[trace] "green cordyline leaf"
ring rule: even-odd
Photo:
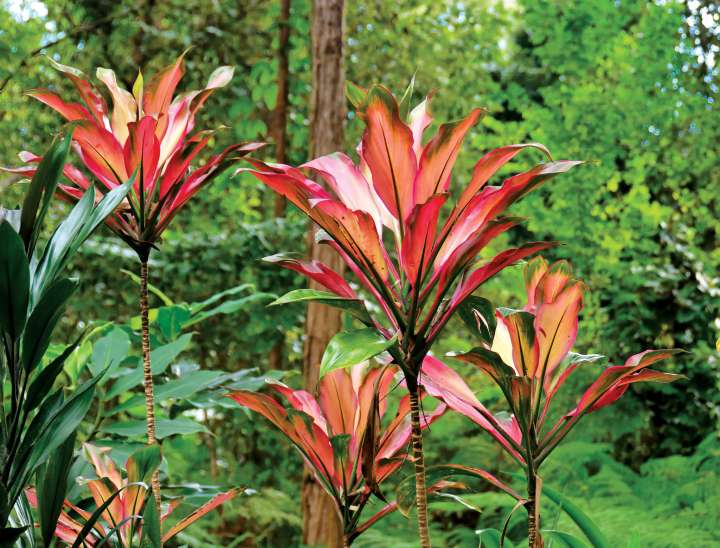
[[[553,546],[556,546],[560,548],[587,548],[588,545],[580,539],[568,533],[556,530],[543,530],[542,534],[545,539],[554,541]]]
[[[23,241],[28,257],[32,257],[42,225],[63,170],[72,139],[72,131],[69,131],[64,139],[55,141],[39,163],[38,168],[29,185],[23,203],[21,214],[21,220],[19,233]]]
[[[543,486],[542,493],[561,508],[574,522],[583,533],[594,548],[609,548],[609,543],[597,525],[576,505],[557,491],[547,486]]]
[[[8,335],[11,341],[16,341],[22,332],[25,324],[29,298],[30,277],[28,261],[21,238],[7,221],[1,221],[0,226],[0,330]]]
[[[501,539],[502,535],[500,531],[496,529],[481,529],[476,531],[479,537],[479,548],[501,548]],[[513,548],[513,544],[506,540],[502,542],[502,548]]]
[[[397,336],[388,339],[372,327],[358,330],[341,332],[335,335],[329,342],[321,361],[320,372],[320,378],[334,370],[349,367],[368,360],[387,350],[397,342]]]
[[[50,457],[46,465],[41,468],[37,476],[37,493],[38,515],[42,538],[45,546],[50,546],[61,511],[67,490],[69,473],[73,460],[75,437],[74,431],[57,449]]]
[[[101,201],[94,208],[95,188],[91,186],[73,208],[70,213],[56,229],[50,239],[33,273],[32,279],[31,308],[36,303],[61,272],[83,243],[92,233],[119,205],[125,198],[132,187],[134,180],[134,175],[125,183],[118,186],[105,194]]]
[[[161,539],[161,531],[160,518],[157,512],[157,508],[153,501],[149,501],[149,503],[145,504],[142,521],[143,525],[140,543],[140,548],[150,547],[155,548],[159,548],[162,546]]]
[[[78,287],[77,282],[67,278],[63,278],[56,281],[48,288],[28,318],[23,338],[21,359],[25,372],[29,375],[42,358],[47,350],[54,329],[65,309],[66,303]]]
[[[87,412],[93,399],[95,386],[102,376],[102,374],[83,384],[67,401],[63,402],[61,390],[52,395],[44,403],[25,434],[18,455],[11,469],[11,476],[16,479],[10,491],[10,495],[13,500],[19,495],[31,476],[39,466],[46,462],[50,455],[75,431]]]
[[[311,301],[336,307],[345,310],[366,325],[371,326],[372,320],[362,300],[343,298],[329,292],[325,291],[309,289],[299,289],[291,291],[272,302],[269,306],[293,303],[298,302],[307,302]]]

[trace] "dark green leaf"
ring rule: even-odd
[[[56,525],[61,512],[68,485],[68,476],[72,462],[74,450],[75,432],[73,432],[57,449],[50,457],[46,465],[40,468],[38,475],[37,487],[38,513],[41,535],[45,546],[49,547],[53,538]]]
[[[358,330],[341,332],[335,335],[329,342],[321,361],[320,372],[320,378],[334,370],[349,367],[365,361],[385,351],[396,343],[397,336],[387,339],[374,328],[365,328]]]
[[[155,503],[151,495],[144,508],[143,517],[143,525],[140,543],[140,548],[150,547],[155,548],[159,548],[162,546],[161,539],[161,530],[160,521]]]
[[[52,333],[56,325],[64,311],[67,301],[77,288],[77,282],[66,278],[58,280],[49,287],[35,307],[28,319],[22,343],[22,363],[25,370],[28,375],[40,361],[48,347]]]
[[[200,432],[207,432],[207,430],[203,425],[185,417],[180,417],[175,419],[161,419],[156,421],[156,435],[159,440],[169,436],[189,434]],[[123,437],[143,437],[146,433],[146,424],[145,420],[128,420],[103,427],[101,431]]]
[[[61,354],[51,361],[52,362],[42,369],[30,386],[27,395],[25,405],[27,414],[38,406],[52,388],[57,377],[63,369],[63,366],[67,358],[73,353],[80,343],[84,335],[81,335],[78,339],[64,349]]]
[[[48,420],[44,420],[38,435],[30,438],[26,435],[23,439],[21,454],[28,459],[21,459],[18,464],[23,470],[15,470],[15,464],[12,469],[19,477],[23,478],[19,485],[13,486],[18,491],[24,487],[27,478],[34,473],[38,466],[44,463],[51,454],[75,431],[87,412],[93,399],[95,386],[101,377],[98,376],[85,383],[56,411],[49,416]]]
[[[0,329],[8,334],[12,341],[16,341],[22,332],[25,324],[29,297],[29,286],[30,286],[28,261],[22,241],[19,236],[7,221],[1,221],[0,226]]]
[[[561,508],[574,522],[583,533],[594,548],[608,548],[610,545],[604,535],[596,524],[576,505],[557,491],[544,485],[541,492]]]
[[[123,330],[118,328],[114,328],[93,344],[93,349],[89,367],[91,374],[96,375],[103,371],[106,371],[106,376],[111,376],[115,370],[128,355],[130,351],[130,341],[127,333]]]
[[[39,163],[36,173],[29,185],[23,202],[20,228],[19,233],[25,245],[28,257],[32,256],[46,214],[62,173],[72,138],[72,132],[68,132],[64,139],[55,141]]]
[[[153,472],[160,466],[162,459],[161,449],[159,445],[150,445],[137,450],[130,456],[127,462],[127,473],[129,482],[138,482],[149,483]]]
[[[588,546],[584,541],[568,533],[555,530],[543,530],[542,533],[543,537],[547,540],[553,540],[553,546],[556,546],[560,548],[587,548]]]

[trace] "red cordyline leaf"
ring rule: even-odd
[[[365,290],[375,298],[387,318],[375,320],[376,325],[387,326],[386,335],[392,338],[400,330],[404,341],[413,340],[420,349],[415,367],[454,312],[479,286],[504,268],[553,244],[547,243],[527,244],[486,259],[476,268],[477,257],[493,239],[519,222],[516,218],[502,217],[503,212],[516,201],[545,181],[578,165],[577,161],[552,161],[546,148],[538,144],[511,145],[487,153],[475,166],[470,184],[453,207],[443,213],[448,200],[453,169],[465,136],[485,112],[477,108],[462,120],[441,125],[437,133],[423,145],[423,132],[431,123],[427,99],[411,111],[407,122],[401,118],[399,105],[391,93],[380,85],[367,90],[354,86],[353,100],[366,127],[358,149],[359,159],[357,165],[346,155],[339,152],[314,159],[299,168],[250,160],[253,169],[246,170],[294,204],[328,234],[322,241],[335,247]],[[499,186],[486,186],[493,175],[521,151],[529,148],[541,151],[550,161],[509,178]],[[303,272],[343,298],[348,298],[347,289],[325,265],[314,264],[311,268],[301,268],[297,263],[279,262],[282,266]],[[313,175],[325,182],[326,188],[313,181]]]
[[[537,448],[532,457],[536,464],[540,464],[584,414],[595,411],[612,403],[624,394],[630,384],[638,382],[672,382],[681,376],[647,369],[654,363],[675,354],[678,350],[650,350],[630,357],[624,365],[607,367],[580,398],[576,407],[565,415],[546,432],[542,430],[551,401],[566,380],[577,368],[590,360],[568,356],[577,336],[579,315],[583,301],[583,284],[573,279],[570,265],[563,260],[550,265],[539,256],[526,263],[525,272],[527,304],[523,310],[502,314],[497,311],[497,325],[491,348],[480,347],[454,357],[476,366],[495,381],[503,392],[511,411],[511,419],[503,421],[492,416],[478,401],[460,376],[434,358],[427,358],[423,366],[421,381],[427,391],[443,401],[451,408],[469,417],[496,438],[511,455],[521,462],[528,459],[526,436],[536,436]]]
[[[116,527],[120,546],[129,547],[133,545],[134,535],[139,539],[142,533],[141,515],[148,496],[148,490],[142,485],[136,485],[141,479],[132,455],[126,463],[127,478],[123,476],[109,456],[110,449],[97,447],[90,444],[83,444],[85,455],[94,469],[97,479],[89,480],[87,486],[97,507],[102,506],[114,493],[119,492],[95,524],[92,532],[87,535],[83,542],[89,546],[94,546],[103,539]],[[55,531],[55,536],[62,541],[71,544],[76,541],[84,526],[84,522],[90,519],[94,510],[86,511],[65,500]],[[181,520],[163,535],[163,543],[167,541],[212,510],[241,493],[244,489],[232,489],[216,496]],[[183,500],[179,498],[171,501],[160,519],[162,523]],[[34,488],[28,488],[25,492],[31,507],[37,508],[37,495]],[[72,518],[68,512],[75,512],[82,520]]]
[[[235,391],[228,396],[239,404],[261,414],[282,432],[301,453],[321,484],[333,498],[341,511],[353,502],[353,497],[368,497],[372,488],[378,486],[402,464],[411,435],[409,396],[400,399],[395,417],[383,427],[381,422],[387,411],[389,394],[394,384],[395,366],[371,367],[367,364],[359,364],[351,368],[331,371],[320,380],[317,399],[305,390],[295,390],[276,382],[270,383],[267,388],[277,393],[285,400],[287,407],[268,394],[245,391]],[[446,406],[441,404],[425,416],[421,426],[425,428],[444,413]]]
[[[155,76],[146,85],[140,74],[131,92],[120,88],[113,70],[97,68],[97,78],[105,84],[112,98],[113,108],[111,113],[102,95],[81,71],[53,62],[54,66],[70,79],[78,92],[81,102],[69,104],[49,90],[31,90],[28,95],[53,108],[67,120],[75,123],[73,131],[73,147],[83,165],[99,183],[98,196],[124,182],[136,173],[134,192],[105,222],[137,251],[155,245],[173,217],[195,193],[243,156],[263,146],[258,143],[235,144],[207,160],[202,166],[192,170],[190,165],[212,136],[211,132],[194,132],[196,113],[214,90],[227,85],[233,74],[232,67],[220,67],[210,77],[204,89],[175,95],[176,88],[184,73],[183,54],[171,65]],[[70,184],[60,184],[58,192],[66,199],[76,202],[91,182],[76,168],[68,163],[63,171]],[[41,158],[23,151],[20,159],[32,165],[4,170],[32,177]]]

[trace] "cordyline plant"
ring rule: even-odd
[[[359,149],[359,166],[342,152],[320,157],[301,166],[305,171],[286,165],[268,164],[253,160],[253,175],[293,203],[323,229],[320,240],[336,249],[367,292],[373,296],[383,315],[372,318],[353,288],[341,276],[323,264],[276,256],[270,260],[302,273],[326,287],[331,292],[300,290],[287,295],[277,302],[316,300],[348,309],[368,327],[361,331],[339,335],[346,348],[367,349],[369,354],[388,350],[404,375],[410,397],[419,531],[422,546],[429,546],[425,476],[420,419],[418,379],[422,361],[452,315],[479,286],[507,266],[553,244],[537,242],[508,249],[476,266],[479,254],[493,239],[517,224],[521,219],[501,215],[511,204],[548,179],[581,163],[576,161],[552,161],[548,151],[540,144],[511,145],[493,150],[477,161],[469,183],[448,213],[441,213],[448,200],[452,170],[466,133],[485,112],[476,108],[463,120],[442,125],[435,136],[423,145],[423,132],[431,122],[427,99],[413,109],[406,124],[400,114],[402,106],[383,86],[374,86],[368,91],[352,86],[348,93],[366,127]],[[549,161],[505,180],[500,186],[487,186],[489,179],[525,147],[541,150]],[[327,184],[328,190],[308,178],[307,171],[317,173]]]
[[[84,451],[96,474],[96,479],[88,480],[87,485],[96,507],[92,512],[83,509],[65,499],[62,503],[64,510],[59,513],[53,533],[59,541],[74,547],[93,547],[103,544],[125,548],[136,546],[159,546],[168,541],[210,511],[239,494],[241,490],[235,489],[218,495],[179,521],[161,536],[160,526],[182,502],[182,498],[173,499],[158,520],[154,504],[146,504],[149,490],[146,483],[161,461],[159,446],[149,446],[139,450],[129,457],[125,465],[126,477],[118,469],[110,457],[108,448],[100,448],[85,443]],[[28,488],[26,493],[31,506],[37,507],[36,489]]]
[[[504,419],[493,416],[475,397],[459,375],[433,357],[428,357],[423,368],[422,385],[429,393],[445,402],[449,407],[467,416],[490,433],[525,471],[527,479],[528,542],[531,548],[541,547],[544,543],[539,532],[541,482],[539,468],[551,453],[583,416],[613,403],[626,392],[630,384],[640,382],[672,382],[681,376],[649,369],[652,364],[675,354],[678,350],[650,350],[631,356],[624,364],[607,367],[580,397],[576,407],[562,414],[552,425],[549,421],[552,400],[575,369],[603,360],[599,355],[584,356],[570,352],[578,333],[578,317],[583,304],[583,284],[573,278],[569,263],[561,261],[549,265],[543,258],[538,257],[528,262],[524,270],[527,304],[522,310],[501,309],[495,312],[487,301],[476,297],[474,313],[484,344],[466,353],[455,355],[457,359],[473,364],[490,377],[500,388],[507,402],[511,415]]]
[[[22,493],[34,476],[40,477],[46,486],[40,504],[45,516],[53,513],[55,490],[64,496],[64,490],[55,476],[45,471],[46,465],[67,444],[72,448],[74,433],[91,405],[95,386],[102,375],[96,376],[70,392],[66,386],[56,387],[56,381],[61,374],[66,360],[80,344],[82,336],[49,361],[45,356],[53,333],[78,285],[77,280],[64,276],[64,270],[85,241],[126,196],[132,183],[120,184],[95,205],[95,191],[90,188],[55,229],[44,246],[39,245],[44,223],[70,146],[70,136],[59,140],[51,147],[27,188],[21,211],[0,208],[0,337],[2,348],[0,355],[0,545],[12,544],[28,527],[26,506]]]
[[[278,382],[269,383],[268,387],[287,401],[288,409],[269,395],[247,391],[238,391],[228,395],[236,402],[261,414],[273,423],[298,449],[322,486],[333,499],[344,530],[344,545],[349,546],[356,537],[377,521],[397,508],[397,503],[389,503],[365,522],[360,523],[361,514],[373,494],[384,500],[379,486],[403,464],[411,434],[411,426],[407,416],[410,411],[410,398],[406,395],[400,400],[393,420],[382,424],[388,409],[388,396],[394,383],[395,367],[371,367],[366,363],[330,372],[320,380],[317,398],[305,390],[294,390]],[[444,413],[446,405],[440,404],[423,418],[422,428],[425,428]]]
[[[51,107],[74,124],[73,147],[83,165],[100,184],[95,191],[100,195],[111,191],[136,174],[133,190],[105,223],[136,252],[140,261],[140,298],[144,383],[145,387],[148,443],[156,445],[154,395],[150,353],[148,307],[148,260],[152,249],[157,247],[163,232],[177,213],[194,194],[245,154],[260,147],[257,143],[232,145],[207,160],[201,167],[191,170],[191,164],[213,136],[211,131],[194,131],[196,113],[214,90],[228,84],[233,74],[233,67],[220,67],[211,75],[205,88],[172,97],[184,71],[182,54],[176,61],[145,84],[143,76],[139,74],[130,92],[119,87],[114,72],[104,68],[97,68],[97,78],[105,84],[112,96],[113,108],[111,113],[102,94],[76,69],[55,63],[55,67],[70,79],[83,103],[69,103],[48,90],[32,90],[29,95]],[[64,174],[71,184],[58,187],[63,197],[76,201],[90,185],[88,178],[77,168],[69,164],[64,167]],[[161,502],[158,473],[151,479],[158,509]],[[28,152],[21,152],[21,160],[33,164],[42,159]],[[35,172],[32,166],[15,170],[31,175]]]

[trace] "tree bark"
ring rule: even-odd
[[[525,506],[526,506],[528,517],[527,521],[528,525],[528,548],[543,548],[544,545],[542,537],[539,531],[540,527],[539,497],[538,486],[538,478],[533,471],[528,476],[528,501]]]
[[[278,66],[276,100],[272,118],[271,134],[275,145],[275,158],[277,163],[287,163],[287,157],[286,149],[287,143],[287,120],[289,85],[289,55],[290,15],[291,0],[281,0],[281,10],[278,22],[279,27],[277,56]],[[268,356],[268,366],[270,370],[278,370],[283,368],[284,360],[285,338],[283,334],[280,339],[271,350]],[[275,192],[274,205],[274,218],[281,218],[285,215],[286,199],[280,194]]]
[[[311,31],[313,74],[313,83],[311,101],[311,158],[343,149],[343,123],[345,116],[343,44],[344,10],[344,0],[314,0],[312,8],[312,26]],[[332,500],[307,470],[302,492],[303,526],[303,543],[313,545],[323,545],[333,548],[343,547],[343,528]],[[338,309],[312,303],[308,307],[305,331],[306,335],[303,360],[303,372],[306,389],[317,392],[320,360],[328,342],[341,326],[341,314]],[[323,262],[341,274],[344,270],[342,260],[330,247],[315,244],[315,229],[311,226],[308,236],[311,258]]]
[[[287,143],[287,120],[289,85],[289,51],[290,19],[291,0],[281,0],[281,10],[278,25],[279,29],[278,38],[277,61],[278,61],[277,90],[275,106],[273,113],[273,120],[272,135],[275,145],[275,155],[277,163],[286,163],[287,159],[286,149]],[[275,218],[284,216],[286,201],[285,197],[276,192],[275,197],[274,212]]]

